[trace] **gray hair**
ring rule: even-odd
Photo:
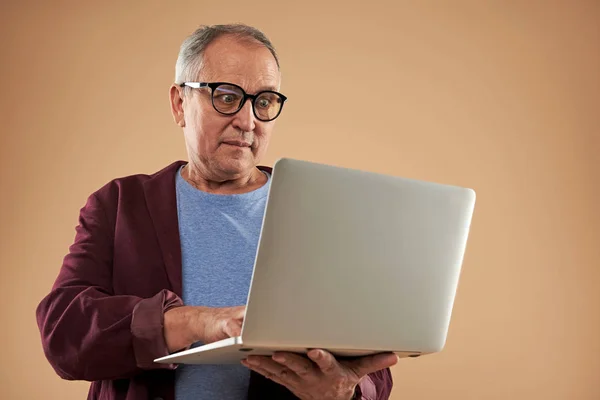
[[[232,35],[240,39],[246,39],[255,40],[266,47],[274,57],[279,69],[279,60],[274,47],[265,34],[256,28],[242,24],[228,24],[224,25],[211,25],[213,26],[202,25],[182,42],[176,64],[175,83],[180,84],[186,81],[192,81],[196,79],[199,74],[202,67],[204,51],[208,45],[218,38],[224,35]]]

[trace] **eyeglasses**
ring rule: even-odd
[[[259,92],[253,95],[248,94],[239,86],[234,84],[223,82],[214,82],[210,83],[202,82],[185,82],[180,84],[181,87],[186,86],[197,89],[207,87],[211,89],[211,98],[212,104],[216,111],[225,115],[232,115],[238,112],[243,106],[248,98],[252,101],[253,112],[258,120],[266,122],[271,121],[278,117],[282,109],[287,97],[280,93],[269,90]]]

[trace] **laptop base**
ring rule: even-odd
[[[247,346],[242,343],[241,337],[235,337],[175,353],[155,360],[158,363],[189,364],[238,364],[250,355],[261,356],[271,356],[276,352],[289,352],[304,355],[311,349],[299,347],[283,347],[273,346],[265,347]],[[345,359],[361,357],[381,353],[381,351],[377,350],[337,349],[323,349],[333,354],[337,359]],[[402,358],[411,357],[417,357],[423,354],[419,352],[395,351],[393,352]]]

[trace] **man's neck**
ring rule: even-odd
[[[230,179],[221,180],[213,179],[207,179],[200,171],[190,168],[190,164],[186,164],[181,172],[182,176],[186,181],[199,190],[210,193],[217,194],[237,194],[246,193],[257,189],[263,186],[267,181],[267,176],[257,168],[253,168],[247,175]]]

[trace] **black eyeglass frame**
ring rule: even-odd
[[[198,89],[205,87],[211,88],[211,102],[215,110],[221,114],[230,116],[235,114],[241,110],[248,99],[252,101],[252,107],[253,113],[258,120],[265,122],[269,122],[274,120],[281,114],[287,97],[279,92],[268,90],[261,91],[253,95],[246,93],[245,90],[238,85],[227,82],[184,82],[178,85],[181,87],[188,87]],[[243,97],[239,104],[238,108],[234,111],[230,113],[226,113],[218,110],[214,103],[214,99],[213,95],[216,89],[223,85],[228,85],[239,89],[243,95]],[[277,114],[273,117],[269,119],[264,119],[258,116],[255,106],[255,102],[263,93],[271,93],[277,95],[281,100],[281,105]]]

